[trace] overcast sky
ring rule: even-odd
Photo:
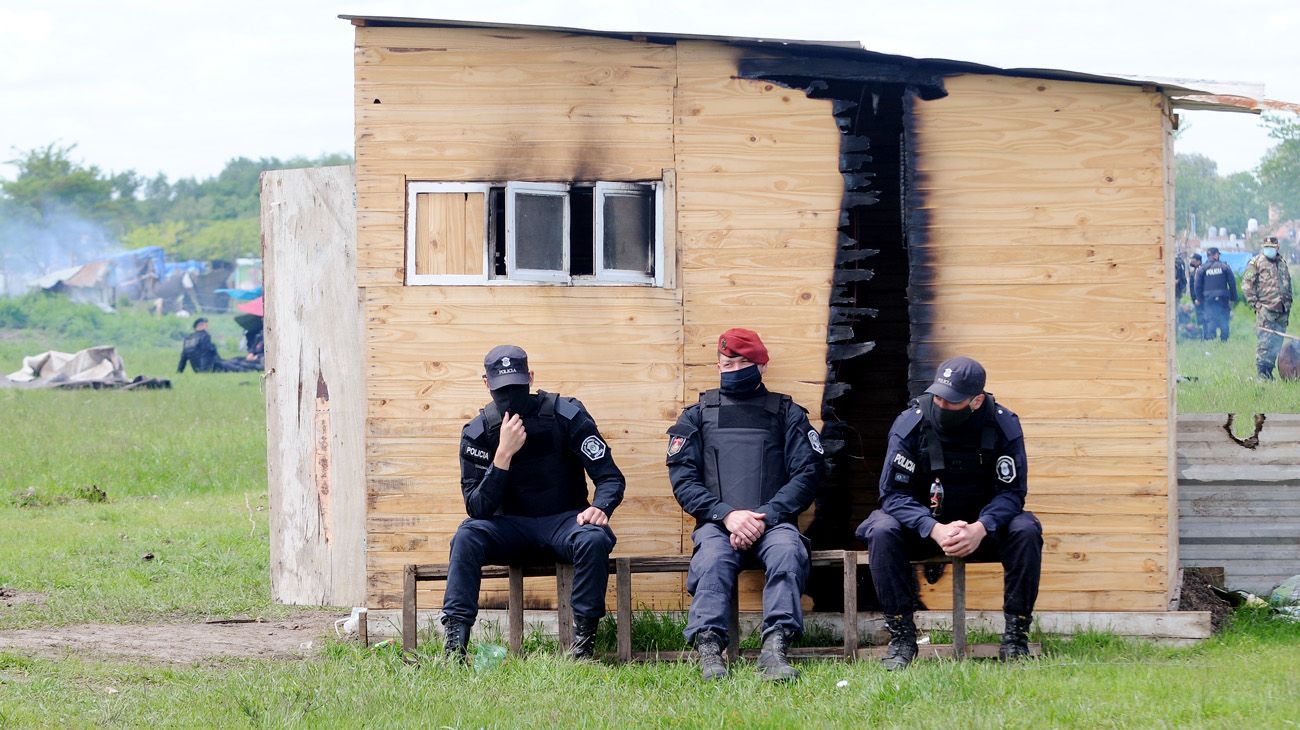
[[[77,145],[76,158],[109,171],[164,172],[170,177],[214,175],[229,158],[352,152],[352,28],[339,14],[429,17],[592,28],[826,40],[856,40],[874,51],[979,62],[1000,67],[1056,68],[1089,72],[1265,83],[1270,98],[1300,102],[1300,3],[1281,0],[1182,0],[1178,2],[1087,0],[1059,3],[1038,0],[782,1],[655,0],[637,3],[602,0],[449,3],[364,0],[224,0],[218,3],[177,0],[52,0],[48,2],[8,3],[0,11],[0,147],[4,158],[45,144]],[[1272,143],[1253,115],[1198,112],[1187,114],[1177,150],[1209,154],[1225,172],[1251,169]],[[0,177],[13,177],[12,166],[0,166]]]

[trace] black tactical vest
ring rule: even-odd
[[[789,479],[784,451],[784,407],[791,397],[774,392],[748,399],[734,399],[721,393],[717,388],[701,393],[700,400],[702,415],[701,436],[704,484],[722,501],[738,509],[754,509],[767,502]]]
[[[930,490],[935,478],[939,479],[944,489],[943,508],[937,518],[946,523],[959,519],[969,522],[977,519],[981,510],[991,501],[995,490],[996,473],[995,469],[998,428],[994,413],[996,406],[990,395],[985,405],[986,422],[966,440],[941,440],[937,430],[925,417],[917,427],[920,431],[920,462],[922,466],[912,484],[913,495],[922,505],[930,505]]]
[[[543,516],[571,509],[579,509],[587,506],[587,488],[584,471],[578,456],[569,450],[565,442],[565,431],[557,419],[557,394],[538,391],[539,407],[533,414],[523,417],[527,437],[519,452],[512,459],[507,491],[503,498],[502,511],[506,514],[529,516]],[[502,417],[494,403],[489,403],[483,410],[487,441],[493,454],[498,444]]]

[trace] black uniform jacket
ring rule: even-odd
[[[475,518],[485,518],[500,514],[528,516],[545,516],[595,506],[610,516],[623,499],[625,480],[593,418],[578,400],[540,391],[533,396],[536,405],[531,414],[523,415],[526,437],[525,443],[512,459],[510,470],[501,470],[492,465],[499,438],[500,417],[491,403],[463,428],[460,446],[461,485],[468,516]],[[595,484],[595,498],[589,504],[585,472]]]
[[[770,394],[779,398],[780,405],[773,417],[779,419],[779,442],[784,469],[781,477],[763,485],[759,504],[732,504],[725,499],[728,486],[707,484],[705,459],[713,445],[706,443],[703,400],[707,394],[701,394],[702,402],[687,407],[669,432],[667,464],[674,495],[683,509],[697,520],[698,526],[710,522],[721,524],[728,513],[736,509],[746,509],[765,514],[764,522],[770,527],[782,523],[794,523],[799,514],[811,505],[821,481],[824,465],[820,436],[808,421],[807,411],[786,396]]]
[[[881,509],[926,539],[937,522],[924,500],[935,478],[939,478],[944,490],[945,511],[940,515],[944,522],[978,519],[991,534],[1023,511],[1027,488],[1027,464],[1023,433],[1017,415],[989,395],[956,440],[944,437],[941,441],[949,462],[944,470],[934,471],[925,433],[935,434],[924,421],[921,408],[915,399],[896,419],[890,431],[880,483]],[[986,426],[992,430],[986,437]]]

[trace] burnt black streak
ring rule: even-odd
[[[844,182],[839,221],[840,234],[834,268],[828,318],[826,383],[821,408],[828,469],[808,535],[817,549],[860,548],[852,534],[854,527],[878,506],[878,480],[889,428],[909,398],[910,351],[914,333],[909,305],[910,268],[920,252],[908,250],[912,243],[923,243],[925,234],[924,208],[915,187],[912,107],[919,100],[945,97],[942,75],[915,60],[884,56],[868,59],[800,54],[786,56],[752,53],[738,63],[738,77],[800,90],[810,98],[829,100],[841,136],[839,166]],[[838,610],[842,605],[842,582],[838,571],[814,571],[807,588],[817,610]],[[865,572],[858,581],[861,606],[875,605],[874,592]]]

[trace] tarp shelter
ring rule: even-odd
[[[854,44],[607,31],[355,16],[356,181],[331,171],[265,175],[262,195],[268,266],[267,315],[273,586],[276,600],[396,607],[405,564],[447,560],[449,540],[464,516],[457,461],[458,431],[484,402],[480,359],[492,345],[511,341],[528,349],[541,388],[579,397],[595,415],[628,479],[627,500],[613,519],[621,555],[690,553],[690,520],[672,499],[664,462],[665,430],[699,392],[716,384],[715,336],[731,325],[756,328],[773,354],[766,382],[811,408],[833,466],[809,533],[818,547],[852,546],[851,527],[874,507],[889,423],[949,355],[967,353],[987,364],[992,392],[1020,413],[1029,444],[1030,507],[1043,521],[1047,540],[1041,611],[1166,611],[1178,568],[1172,417],[1172,136],[1180,106],[1235,108],[1188,85],[1042,69],[1012,69],[872,53]],[[637,604],[680,609],[689,599],[678,576],[638,580]],[[1000,609],[1001,570],[981,567],[969,571],[972,606]],[[945,607],[947,581],[924,590],[928,606]],[[553,586],[529,583],[530,601],[553,600]],[[759,605],[757,582],[742,584],[742,607]],[[342,222],[355,200],[355,250]],[[488,583],[484,600],[501,600],[504,586]],[[432,589],[419,604],[436,607],[441,597]]]
[[[165,276],[164,251],[159,247],[145,247],[48,274],[34,281],[32,286],[48,291],[64,293],[73,301],[95,304],[106,309],[114,307],[118,299],[140,300],[155,296],[159,283]]]

